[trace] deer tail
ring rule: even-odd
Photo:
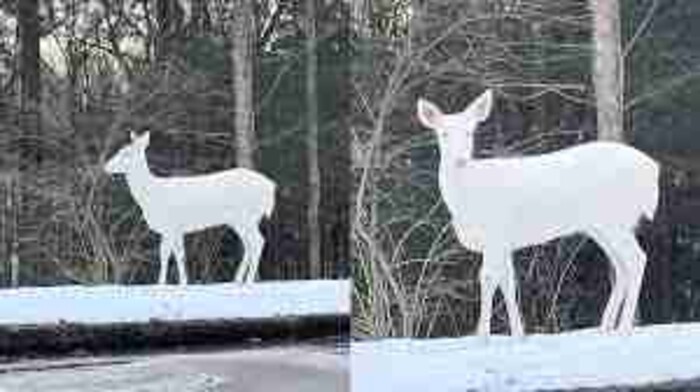
[[[263,214],[266,218],[270,218],[274,210],[275,206],[276,190],[277,186],[273,181],[268,188],[263,197]]]
[[[659,202],[660,194],[660,167],[658,163],[654,162],[653,168],[651,168],[652,174],[648,185],[651,189],[647,190],[648,197],[646,201],[642,207],[644,217],[650,220],[653,220],[657,210]]]

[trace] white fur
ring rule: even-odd
[[[220,225],[226,225],[238,232],[244,246],[244,257],[236,272],[235,281],[249,283],[255,279],[260,258],[264,244],[264,239],[259,230],[259,224],[262,218],[271,214],[275,203],[275,183],[260,173],[244,168],[237,168],[210,174],[185,177],[158,177],[152,174],[147,163],[146,152],[149,142],[149,132],[137,138],[132,132],[132,142],[118,151],[105,165],[105,170],[111,174],[124,174],[130,190],[150,228],[161,235],[160,266],[159,283],[165,285],[169,258],[173,253],[177,263],[180,284],[187,284],[187,276],[184,261],[185,254],[184,239],[185,234]]]
[[[480,315],[477,330],[479,334],[489,334],[492,302],[495,289],[500,288],[505,299],[512,334],[520,335],[524,333],[516,301],[517,284],[512,263],[513,252],[518,249],[576,233],[584,234],[595,240],[607,254],[615,273],[615,281],[601,323],[603,330],[632,327],[647,257],[635,239],[635,230],[642,216],[652,220],[657,205],[659,168],[654,160],[632,147],[612,142],[593,142],[538,156],[508,158],[476,159],[472,158],[474,133],[479,124],[488,118],[493,100],[491,91],[487,91],[461,113],[443,114],[437,106],[421,98],[418,103],[418,116],[423,125],[436,131],[440,148],[439,185],[442,196],[449,210],[457,237],[465,247],[484,254],[480,275],[481,292]]]

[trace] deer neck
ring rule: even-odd
[[[474,161],[473,154],[473,138],[465,136],[464,138],[456,139],[458,138],[453,139],[448,143],[443,139],[439,140],[440,160],[440,172],[451,172],[455,170],[460,170],[465,168],[470,162]]]
[[[440,140],[439,186],[442,194],[448,204],[455,200],[464,196],[459,194],[463,193],[462,185],[464,176],[468,174],[470,166],[474,162],[473,153],[473,139],[466,137],[461,140],[450,140],[450,144],[444,140]]]
[[[145,151],[139,153],[137,159],[132,166],[130,171],[126,173],[126,180],[132,195],[139,205],[142,206],[149,204],[155,177],[151,172],[149,168]]]

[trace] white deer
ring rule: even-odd
[[[259,229],[261,218],[270,216],[274,208],[276,184],[260,173],[244,168],[237,168],[210,174],[185,177],[157,177],[150,171],[147,160],[146,151],[149,144],[150,133],[138,136],[131,132],[131,143],[121,148],[105,165],[105,170],[111,174],[124,174],[129,188],[150,228],[161,235],[159,284],[165,284],[170,256],[174,255],[177,265],[180,285],[186,285],[188,280],[184,262],[185,254],[184,235],[218,225],[227,225],[238,233],[244,247],[243,258],[237,269],[234,280],[240,283],[249,283],[255,280],[264,241]]]
[[[474,134],[479,124],[488,118],[492,105],[492,93],[489,89],[460,113],[443,114],[437,106],[423,99],[418,100],[418,116],[423,125],[435,131],[440,148],[439,186],[442,197],[448,208],[457,237],[466,248],[482,253],[483,257],[479,278],[481,288],[480,313],[477,329],[479,335],[489,335],[493,296],[499,287],[505,300],[511,334],[524,335],[516,298],[517,285],[512,258],[514,250],[575,233],[585,234],[596,241],[608,256],[614,271],[614,284],[600,323],[603,331],[617,329],[627,331],[632,328],[647,257],[634,236],[641,217],[652,219],[657,208],[659,167],[654,160],[632,147],[612,142],[592,142],[542,155],[526,157],[473,159]]]

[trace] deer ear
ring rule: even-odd
[[[493,93],[491,89],[488,89],[480,96],[472,102],[469,106],[467,110],[471,116],[473,116],[478,122],[482,122],[488,119],[489,116],[492,109],[493,101]]]
[[[150,142],[150,131],[146,131],[148,132],[145,132],[143,136],[142,135],[144,145],[148,146]]]
[[[131,131],[130,130],[129,136],[130,134],[130,140],[133,141],[137,138],[137,134],[135,132]]]
[[[442,111],[434,104],[427,100],[422,98],[420,98],[417,103],[417,114],[420,121],[426,128],[436,129],[443,115]]]

